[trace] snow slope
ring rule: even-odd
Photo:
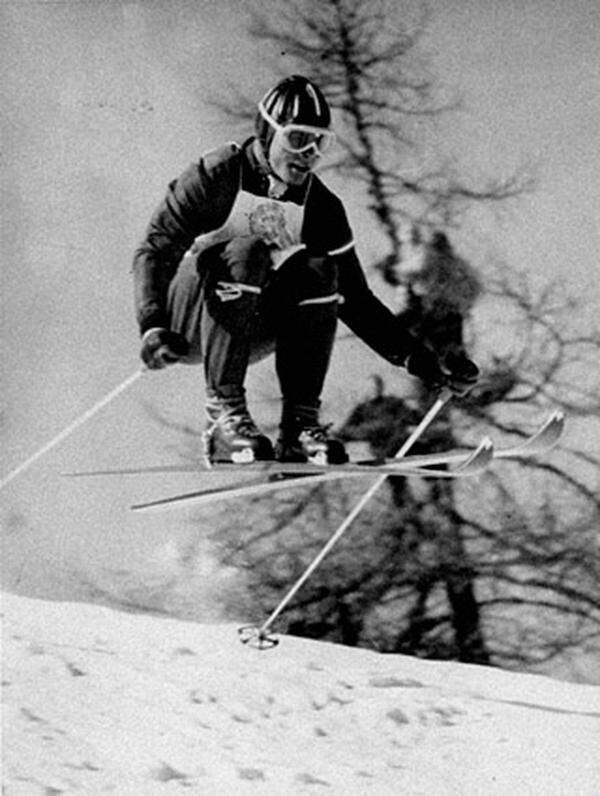
[[[424,661],[283,636],[278,647],[262,652],[240,643],[235,625],[208,625],[130,614],[92,605],[43,601],[3,594],[3,795],[8,796],[109,793],[148,796],[185,790],[208,795],[277,794],[530,794],[582,796],[600,793],[600,687],[565,683],[534,675],[513,674],[474,666]]]

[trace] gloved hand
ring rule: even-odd
[[[479,368],[462,353],[458,354],[448,353],[441,359],[430,349],[424,346],[409,355],[406,361],[405,366],[409,374],[421,379],[429,389],[447,387],[454,394],[460,396],[465,395],[477,382],[479,375]]]
[[[410,354],[405,363],[405,367],[409,374],[419,379],[430,389],[441,388],[445,383],[445,377],[442,371],[438,357],[432,350],[424,346],[422,346]]]
[[[477,382],[479,378],[479,369],[463,352],[455,353],[449,352],[442,359],[440,363],[442,371],[446,380],[445,384],[455,395],[462,396],[467,394]]]
[[[181,357],[186,356],[189,350],[189,345],[184,336],[164,328],[154,328],[147,331],[142,338],[141,358],[149,369],[160,369],[177,362]]]

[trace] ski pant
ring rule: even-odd
[[[276,370],[283,400],[282,426],[294,416],[305,415],[304,419],[316,421],[320,398],[329,364],[336,330],[338,301],[336,263],[329,257],[311,257],[304,251],[296,252],[276,270],[272,270],[269,250],[262,241],[247,237],[216,245],[200,253],[195,260],[189,256],[184,259],[170,287],[168,307],[171,329],[185,335],[191,350],[185,361],[190,364],[203,363],[208,397],[234,402],[244,396],[244,383],[248,365],[274,352]]]

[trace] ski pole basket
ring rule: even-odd
[[[266,629],[251,625],[239,627],[238,632],[241,642],[255,648],[260,650],[271,649],[279,644],[279,640],[269,633]]]

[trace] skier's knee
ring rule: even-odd
[[[221,259],[231,279],[235,281],[259,287],[265,284],[271,265],[271,259],[269,249],[263,241],[253,236],[235,237],[226,244],[221,254]]]
[[[206,276],[209,285],[213,285],[220,281],[239,282],[256,286],[262,286],[266,281],[271,265],[269,249],[263,241],[253,236],[240,236],[225,242],[218,243],[198,253],[196,267],[199,274]]]

